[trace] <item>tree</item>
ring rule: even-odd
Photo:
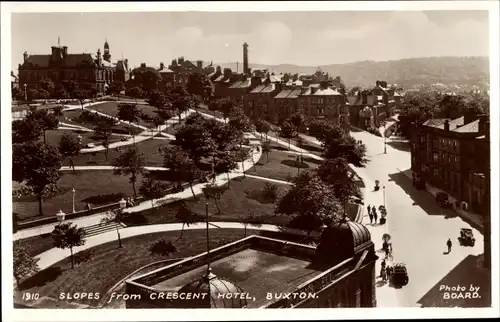
[[[326,159],[317,170],[318,177],[328,184],[329,184],[333,191],[336,198],[343,203],[345,212],[347,203],[356,198],[360,197],[358,189],[353,179],[352,172],[346,159],[340,157],[333,159]]]
[[[161,130],[159,128],[160,126],[165,124],[166,121],[165,120],[162,116],[158,115],[153,118],[153,123],[155,127],[158,131],[160,134],[161,132]]]
[[[209,183],[203,188],[202,189],[204,195],[207,200],[214,200],[214,202],[218,211],[218,214],[222,213],[221,212],[219,207],[219,203],[218,203],[227,189],[226,188],[222,186],[218,186],[213,183]]]
[[[43,89],[39,89],[38,92],[38,98],[42,99],[46,99],[50,98],[51,95],[50,94],[47,90]]]
[[[351,136],[349,135],[345,135],[338,139],[333,139],[329,141],[325,148],[324,154],[325,158],[329,159],[333,159],[341,157],[347,160],[347,162],[352,164],[357,167],[363,167],[367,163],[366,154],[366,148],[363,143],[360,143]]]
[[[120,81],[116,81],[116,82],[111,83],[107,90],[107,93],[112,94],[110,95],[116,94],[119,101],[119,99],[121,92],[125,91],[125,87],[124,83]]]
[[[193,185],[194,181],[199,179],[203,176],[203,172],[197,168],[195,163],[188,153],[184,151],[178,147],[174,146],[164,150],[164,167],[168,168],[173,174],[172,180],[181,184],[184,182],[188,182],[194,199],[197,199],[193,189]]]
[[[283,197],[279,199],[275,209],[276,214],[282,214],[294,217],[292,222],[306,223],[308,225],[306,230],[311,230],[319,228],[324,224],[328,226],[340,221],[343,217],[340,211],[341,207],[332,189],[312,172],[308,171],[303,171],[294,181],[294,185]]]
[[[234,108],[232,112],[229,116],[229,120],[228,125],[237,130],[240,132],[253,132],[254,128],[253,124],[250,120],[242,110],[238,108]]]
[[[228,187],[229,189],[230,184],[230,180],[229,173],[233,170],[237,169],[237,164],[234,160],[229,153],[229,151],[221,151],[216,155],[215,160],[214,169],[216,173],[227,173]]]
[[[331,139],[336,139],[340,138],[344,136],[345,132],[340,126],[333,125],[323,120],[314,120],[308,124],[309,134],[314,137],[321,142],[324,147]]]
[[[88,91],[83,89],[77,88],[72,92],[71,96],[79,102],[83,112],[85,100],[90,96],[90,91]]]
[[[119,156],[113,161],[114,171],[114,175],[121,175],[130,176],[130,181],[132,185],[133,189],[134,199],[136,196],[136,184],[138,177],[144,172],[144,168],[146,164],[146,160],[143,154],[138,152],[135,148],[129,148],[123,153]]]
[[[304,118],[302,114],[298,113],[294,113],[290,118],[290,122],[295,126],[297,132],[299,132],[300,128],[304,123]]]
[[[22,100],[24,96],[24,95],[21,90],[17,87],[12,87],[11,96],[11,97],[13,101],[18,100]]]
[[[63,115],[63,106],[58,105],[53,108],[53,113],[58,120],[60,121],[60,119]]]
[[[39,271],[38,263],[39,259],[31,256],[26,247],[19,243],[14,243],[13,252],[13,274],[17,284],[19,287],[22,277],[29,276]]]
[[[173,110],[177,112],[179,119],[179,124],[181,121],[182,113],[186,112],[193,106],[193,102],[189,98],[189,94],[184,87],[179,85],[174,87],[168,94],[167,97],[171,103]]]
[[[280,131],[279,135],[283,138],[287,139],[289,143],[289,149],[291,145],[291,139],[295,137],[297,134],[294,127],[290,122],[286,121],[280,126]]]
[[[228,99],[222,99],[219,103],[220,108],[219,109],[223,115],[224,119],[225,122],[229,117],[234,111],[235,111],[236,107],[232,101]]]
[[[52,232],[52,237],[54,242],[54,246],[58,248],[63,249],[69,248],[71,256],[71,268],[74,268],[74,263],[73,248],[75,247],[84,245],[86,241],[85,238],[85,230],[82,228],[78,228],[77,225],[74,225],[70,222],[66,223],[62,223],[56,226]]]
[[[244,148],[240,148],[240,149],[236,151],[236,158],[241,161],[243,176],[246,177],[246,175],[244,165],[244,161],[248,158],[250,157],[250,152],[248,149]]]
[[[136,86],[135,86],[131,88],[126,92],[127,95],[132,97],[134,98],[136,103],[137,103],[137,98],[139,98],[143,97],[144,93],[142,89],[140,87]]]
[[[59,119],[53,113],[49,113],[47,109],[36,109],[30,112],[26,117],[26,121],[35,123],[39,129],[43,132],[44,138],[44,144],[46,141],[45,132],[49,130],[53,130],[57,129],[59,123]]]
[[[26,185],[32,189],[38,200],[39,204],[39,215],[43,216],[42,204],[45,188],[52,184],[56,184],[60,177],[60,170],[62,163],[62,158],[58,150],[52,146],[35,142],[29,142],[21,145],[15,145],[13,148],[13,168],[12,175],[14,181],[21,182],[26,181]]]
[[[20,120],[14,120],[12,123],[12,143],[17,144],[28,142],[35,141],[39,138],[42,133],[42,129],[36,121],[31,119],[24,119]]]
[[[152,207],[154,205],[154,200],[165,196],[168,190],[168,186],[164,183],[155,179],[153,175],[149,175],[142,183],[141,187],[139,189],[139,193],[146,198],[151,200]]]
[[[219,109],[219,104],[216,102],[210,102],[208,105],[208,110],[213,111],[213,115],[215,118],[216,114],[216,111],[220,110]]]
[[[73,157],[77,156],[80,152],[80,143],[78,140],[78,138],[72,135],[68,134],[64,134],[61,138],[59,144],[59,151],[62,156],[66,158],[69,158],[70,162],[70,166],[74,167]]]
[[[206,76],[196,72],[190,74],[189,73],[187,82],[186,87],[187,92],[191,94],[196,96],[201,97],[205,94],[205,80]]]
[[[124,211],[120,208],[105,213],[105,215],[101,220],[101,224],[108,225],[114,223],[116,223],[115,227],[116,227],[117,236],[118,238],[119,248],[122,248],[122,244],[121,237],[119,230],[121,228],[121,224],[124,216],[123,212]]]
[[[148,104],[154,107],[159,111],[162,109],[164,109],[168,102],[167,98],[164,93],[156,90],[152,92],[151,91],[150,97],[148,100]]]
[[[253,210],[248,210],[247,214],[243,216],[240,218],[240,222],[244,225],[244,237],[248,236],[247,235],[247,228],[249,225],[257,227],[260,227],[264,221],[262,217],[260,217],[256,216]]]
[[[188,227],[192,224],[199,222],[198,218],[191,210],[187,204],[186,201],[182,200],[178,204],[175,215],[176,219],[182,222],[182,226],[181,233],[179,239],[182,239],[184,228],[185,226],[189,226]]]
[[[32,101],[38,98],[39,96],[39,91],[37,89],[29,88],[28,87],[27,93],[27,97],[28,101]]]
[[[112,134],[112,128],[115,124],[115,119],[111,118],[102,118],[94,129],[95,135],[102,139],[102,145],[105,149],[105,155],[106,161],[108,161],[108,157],[110,141]]]
[[[400,122],[400,128],[404,137],[409,137],[412,129],[412,124],[420,125],[429,119],[439,115],[440,111],[440,106],[441,97],[436,91],[419,91],[417,92],[410,92],[406,94],[405,98],[400,110],[401,110],[399,118]]]
[[[256,131],[261,134],[261,139],[262,137],[262,135],[265,134],[267,140],[267,135],[268,133],[271,129],[271,125],[267,121],[260,119],[256,119],[254,123]]]
[[[262,152],[266,154],[267,160],[268,163],[269,161],[269,155],[271,152],[272,151],[271,146],[268,142],[264,142],[262,145]]]
[[[140,111],[135,104],[122,103],[118,105],[118,113],[117,117],[121,120],[129,122],[129,129],[131,125],[130,124],[138,121],[140,117],[141,112]]]
[[[216,150],[216,145],[210,134],[202,124],[185,124],[176,131],[174,144],[178,146],[183,150],[189,153],[190,156],[197,164],[202,157],[208,157],[210,153]]]

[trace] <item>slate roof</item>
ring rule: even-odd
[[[244,79],[246,80],[238,81],[234,82],[229,88],[248,88],[251,84],[251,83],[250,79]]]
[[[430,119],[424,122],[423,125],[426,126],[438,128],[442,125],[444,130],[444,124],[446,120],[451,120],[448,118],[437,118],[433,119]]]
[[[476,121],[471,122],[460,127],[454,129],[453,132],[464,133],[472,133],[479,132],[479,120],[474,120]],[[450,125],[450,129],[451,131],[451,127]]]
[[[348,95],[347,100],[350,106],[351,105],[362,105],[362,97],[356,96],[349,96]]]
[[[272,92],[275,88],[275,84],[271,83],[269,84],[263,84],[259,85],[253,89],[250,93],[268,93]]]
[[[290,80],[285,84],[288,86],[302,86],[303,84],[304,83],[300,80],[292,81],[294,80]]]
[[[95,59],[92,54],[88,53],[81,54],[67,54],[65,58],[65,66],[76,66],[84,61],[86,61],[91,64],[93,64]],[[27,59],[27,63],[30,63],[36,66],[43,67],[48,67],[49,65],[51,55],[30,55]]]

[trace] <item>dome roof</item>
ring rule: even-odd
[[[198,299],[187,300],[183,301],[184,305],[188,308],[244,308],[247,304],[247,300],[239,298],[244,292],[240,287],[233,283],[217,276],[210,271],[209,273],[204,275],[202,278],[189,283],[182,287],[177,293],[208,294],[210,296],[203,296]],[[222,297],[221,294],[228,294],[229,296]]]
[[[367,228],[363,225],[359,223],[351,221],[346,217],[344,220],[332,226],[333,229],[340,230],[348,230],[352,238],[352,249],[356,250],[356,248],[366,243],[371,241],[371,235]]]
[[[347,217],[344,220],[324,229],[322,235],[321,233],[320,241],[316,249],[316,262],[320,264],[332,265],[346,259],[354,256],[365,246],[371,241],[371,236],[366,227],[361,224],[350,221]]]

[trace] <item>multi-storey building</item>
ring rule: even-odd
[[[244,97],[243,108],[246,114],[253,118],[258,118],[273,122],[274,120],[274,98],[281,90],[281,83],[277,82],[272,82],[270,78],[266,78],[263,82],[260,77],[251,77],[251,86],[252,88],[248,94]]]
[[[290,117],[293,113],[301,112],[299,102],[299,97],[303,90],[300,86],[286,86],[283,90],[278,93],[274,98],[274,103],[273,120],[275,123],[279,123],[284,120]]]
[[[80,84],[84,87],[92,88],[99,92],[104,93],[109,83],[117,81],[126,82],[129,76],[128,63],[127,59],[112,63],[108,42],[106,41],[104,45],[104,54],[98,49],[96,54],[88,53],[74,54],[68,53],[68,46],[51,46],[51,54],[44,54],[30,55],[25,51],[23,55],[23,63],[19,65],[19,84],[24,87],[31,88],[38,88],[41,82],[47,79],[51,79],[56,85],[60,84],[66,81],[73,81]]]
[[[486,115],[476,116],[470,112],[461,117],[453,119],[446,118],[440,119],[430,119],[414,130],[411,140],[412,169],[414,177],[414,186],[423,187],[428,183],[446,192],[458,201],[465,202],[476,212],[483,213],[488,205],[487,185],[486,178],[490,170],[489,157],[489,119]]]
[[[348,125],[349,121],[349,112],[344,95],[330,86],[328,81],[324,81],[319,84],[313,84],[306,88],[299,96],[299,108],[305,116],[311,119],[325,119],[340,125]]]

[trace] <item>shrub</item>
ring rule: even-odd
[[[165,239],[161,239],[155,243],[151,246],[150,251],[154,254],[160,255],[163,256],[168,256],[178,251],[171,241],[166,241]]]
[[[277,185],[266,182],[263,188],[262,193],[263,198],[270,201],[275,202],[278,197],[278,187]]]

